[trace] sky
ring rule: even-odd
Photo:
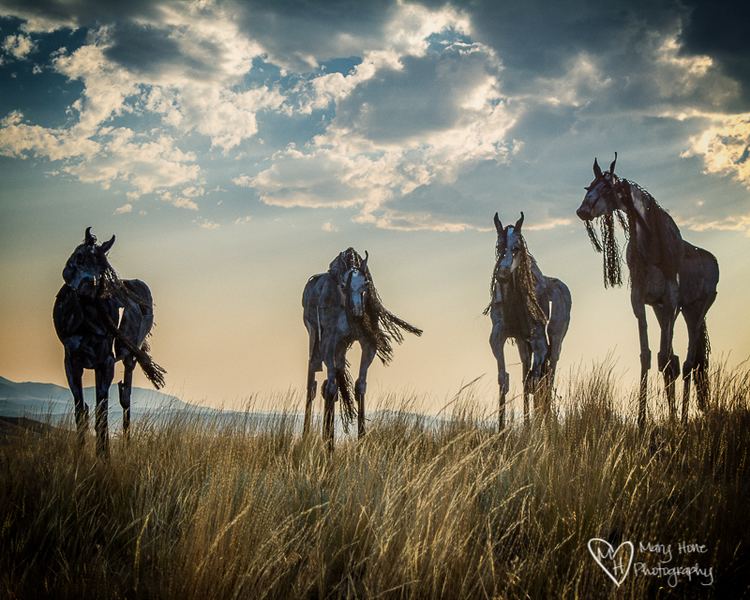
[[[422,338],[409,337],[388,367],[373,363],[368,391],[422,394],[431,410],[476,376],[488,405],[493,403],[497,369],[488,342],[490,319],[483,315],[494,259],[494,212],[507,224],[524,212],[527,243],[544,273],[564,280],[571,290],[574,308],[559,367],[564,373],[611,357],[626,383],[638,376],[638,337],[627,288],[604,290],[600,263],[575,212],[592,177],[593,157],[606,166],[618,151],[617,174],[642,185],[671,213],[686,239],[715,253],[720,263],[719,295],[707,319],[715,357],[736,365],[750,356],[750,286],[750,5],[742,2],[677,1],[584,1],[356,2],[35,0],[0,0],[0,328],[0,374],[11,379],[65,383],[62,347],[54,333],[50,314],[65,262],[89,225],[101,240],[118,235],[109,259],[121,277],[146,280],[155,296],[157,325],[152,336],[153,357],[168,370],[167,390],[193,402],[234,408],[250,397],[303,389],[308,337],[302,323],[301,293],[309,275],[324,271],[331,259],[348,245],[369,253],[372,275],[387,308],[425,330]],[[517,350],[505,346],[514,390],[518,390]],[[684,359],[687,338],[680,318],[675,338],[676,354]],[[649,312],[651,351],[657,353],[658,327]],[[148,385],[140,372],[135,384]]]

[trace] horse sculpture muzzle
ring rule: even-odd
[[[78,294],[87,297],[93,297],[96,295],[98,280],[96,275],[78,270],[74,270],[72,273],[68,272],[64,272],[64,278],[68,286]]]

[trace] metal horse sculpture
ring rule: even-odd
[[[324,362],[328,376],[322,387],[324,402],[323,435],[332,451],[334,443],[334,417],[335,401],[340,393],[342,401],[342,418],[347,428],[356,413],[358,424],[358,436],[365,434],[365,400],[367,372],[376,354],[386,366],[392,358],[393,351],[392,342],[400,343],[404,340],[402,330],[420,336],[422,331],[397,317],[384,308],[374,284],[368,265],[367,251],[363,260],[353,248],[348,248],[333,260],[327,273],[315,275],[308,280],[302,298],[304,324],[309,334],[309,355],[304,430],[306,435],[310,429],[312,403],[316,394],[315,374],[321,370]],[[354,384],[355,408],[351,394],[351,380],[347,370],[346,351],[356,340],[361,345],[361,360],[358,378]]]
[[[86,229],[84,242],[77,247],[68,260],[62,273],[65,283],[57,294],[53,310],[53,320],[57,334],[64,346],[65,354],[64,363],[68,383],[74,398],[76,422],[80,445],[84,445],[89,412],[83,398],[82,377],[84,368],[95,370],[97,454],[105,457],[109,451],[107,414],[109,389],[113,378],[115,362],[122,360],[124,367],[124,380],[118,383],[120,402],[123,408],[123,430],[126,437],[129,431],[132,376],[136,362],[142,367],[146,375],[157,389],[164,385],[164,370],[150,358],[146,339],[153,325],[153,303],[149,288],[140,280],[120,280],[105,256],[115,242],[115,236],[98,246],[90,227]]]
[[[641,369],[639,396],[638,421],[640,427],[645,425],[647,377],[652,362],[648,341],[645,305],[650,305],[656,315],[661,331],[658,368],[663,373],[671,418],[676,418],[675,395],[675,382],[679,374],[679,359],[673,352],[673,334],[676,318],[681,310],[687,326],[689,341],[687,356],[682,367],[683,387],[682,420],[687,423],[691,374],[695,383],[698,407],[703,411],[707,406],[709,391],[708,373],[710,348],[705,316],[714,301],[719,277],[718,262],[712,254],[683,240],[675,222],[647,191],[636,184],[615,175],[617,153],[607,172],[602,172],[595,158],[593,169],[595,177],[589,186],[577,214],[585,222],[589,236],[597,252],[604,253],[604,287],[621,285],[621,257],[614,231],[615,213],[628,238],[626,260],[630,276],[632,309],[638,321]],[[600,217],[601,241],[593,228],[592,220]]]
[[[509,390],[509,376],[505,368],[504,347],[507,338],[516,340],[522,363],[523,374],[524,422],[529,423],[529,394],[534,393],[535,409],[539,410],[539,399],[547,412],[550,407],[555,372],[570,319],[571,295],[566,285],[558,279],[543,275],[533,257],[528,251],[522,232],[524,217],[523,212],[515,224],[504,228],[496,212],[494,221],[497,232],[496,261],[490,287],[491,300],[483,314],[490,313],[493,326],[489,341],[498,366],[499,402],[499,430],[503,430],[505,422],[505,408],[506,396]]]

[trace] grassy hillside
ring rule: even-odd
[[[612,409],[628,399],[617,397],[608,369],[598,369],[569,384],[564,417],[498,435],[488,425],[476,399],[465,396],[452,405],[452,418],[430,424],[393,411],[377,413],[363,442],[343,440],[330,458],[317,434],[304,441],[295,431],[293,415],[252,427],[180,416],[165,426],[137,421],[129,446],[115,439],[109,464],[93,458],[93,441],[79,454],[72,433],[58,429],[6,436],[0,445],[0,595],[17,598],[223,598],[354,597],[365,598],[724,597],[739,597],[750,581],[750,372],[716,373],[713,380],[714,404],[710,413],[694,418],[686,429],[659,419],[639,434],[631,417]],[[619,589],[595,562],[586,547],[592,537],[635,544],[635,560]],[[663,560],[667,544],[672,558],[661,565],[711,567],[711,586],[707,575],[678,575],[676,581],[642,572]],[[703,545],[705,551],[679,552],[680,542]]]

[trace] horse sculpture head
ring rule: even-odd
[[[356,267],[349,268],[344,277],[345,285],[344,291],[346,300],[346,304],[354,317],[358,319],[364,316],[368,293],[369,293],[370,282],[367,276],[367,266],[368,254],[366,250],[364,260]]]
[[[625,214],[632,201],[627,194],[621,194],[621,181],[614,173],[617,157],[617,152],[607,172],[602,172],[595,157],[593,167],[595,178],[586,188],[586,194],[582,203],[576,212],[580,219],[584,221],[589,238],[596,252],[603,254],[603,274],[605,287],[622,285],[621,261],[622,255],[615,233],[615,216],[625,232],[629,233],[629,224]],[[597,235],[593,222],[599,220],[601,236]]]
[[[501,281],[508,280],[521,263],[525,251],[525,247],[521,231],[524,219],[524,215],[521,211],[521,215],[514,225],[503,227],[502,223],[499,218],[498,213],[495,212],[494,221],[498,237],[496,245],[496,254],[498,261],[495,274],[496,278]]]
[[[112,273],[112,268],[109,264],[106,255],[115,242],[115,236],[100,245],[96,243],[97,239],[91,232],[91,226],[85,230],[85,237],[83,243],[76,247],[66,263],[62,273],[65,283],[79,295],[93,298],[101,294],[108,274]]]
[[[617,157],[616,151],[615,158],[612,162],[608,171],[602,172],[595,157],[593,168],[595,177],[589,186],[585,187],[586,193],[582,203],[576,212],[581,220],[588,221],[599,217],[611,215],[614,211],[624,208],[622,201],[617,194],[616,187],[620,180],[615,174],[615,168]]]

